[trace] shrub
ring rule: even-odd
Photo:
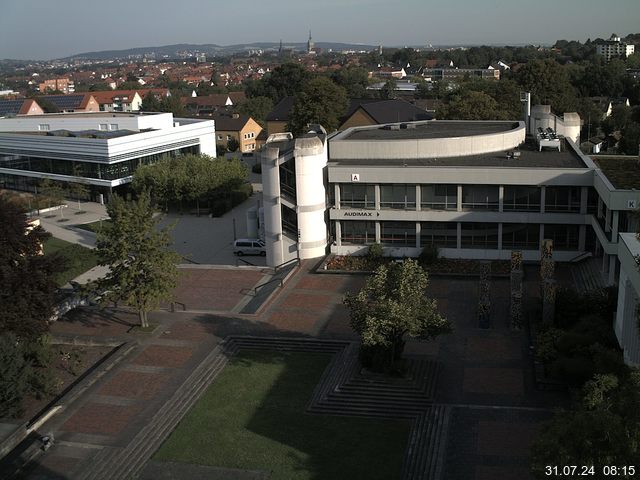
[[[430,244],[425,246],[422,250],[419,256],[419,262],[423,265],[431,265],[437,261],[439,257],[439,250],[434,244]]]
[[[368,250],[367,257],[371,260],[377,260],[383,257],[383,253],[384,253],[382,245],[379,243],[373,243],[375,244],[370,245]]]
[[[219,199],[212,202],[211,207],[211,214],[215,217],[219,217],[223,215],[232,208],[231,199]]]
[[[551,363],[548,370],[551,376],[564,382],[571,386],[578,387],[582,386],[585,382],[592,378],[595,372],[595,366],[593,361],[589,358],[585,356],[578,356],[574,357],[562,357]]]
[[[232,207],[233,207],[242,203],[250,197],[253,193],[253,186],[249,183],[244,183],[238,188],[234,190],[230,193]]]

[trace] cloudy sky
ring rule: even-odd
[[[613,32],[623,35],[640,31],[640,0],[536,0],[286,0],[153,0],[2,0],[0,10],[0,58],[53,59],[83,52],[182,43],[212,43],[222,45],[263,41],[305,42],[311,28],[315,42],[330,41],[394,46],[411,45],[552,43],[558,39],[608,38]]]

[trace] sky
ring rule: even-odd
[[[217,0],[107,0],[2,0],[0,8],[0,58],[47,60],[85,52],[185,43],[226,45],[257,42],[306,42],[310,29],[315,42],[325,41],[393,46],[413,45],[552,44],[559,39],[584,41],[588,38],[607,38],[614,32],[623,35],[640,32],[640,0],[628,0],[447,0],[247,0],[239,1]]]

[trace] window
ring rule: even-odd
[[[343,221],[341,224],[341,240],[342,244],[370,244],[375,243],[375,222],[359,221]]]
[[[493,223],[461,223],[461,244],[462,248],[491,249],[497,249],[498,245],[498,224]]]
[[[534,250],[538,250],[540,241],[540,229],[539,224],[512,224],[504,223],[502,229],[502,248],[506,250],[513,249]]]
[[[340,184],[340,202],[342,208],[352,208],[375,209],[375,186],[366,184]]]
[[[421,185],[421,207],[425,209],[440,210],[457,210],[457,185]]]
[[[415,223],[413,222],[380,222],[381,228],[381,244],[389,244],[402,247],[415,247],[416,232]]]
[[[231,135],[226,135],[226,140],[229,141],[233,138],[232,137]]]
[[[503,207],[504,211],[540,211],[541,188],[533,186],[505,186],[504,190]]]
[[[553,240],[553,250],[567,250],[578,251],[578,243],[579,225],[553,224],[545,224],[544,229],[544,238]]]
[[[421,246],[423,247],[432,245],[439,248],[457,248],[457,222],[421,222]]]
[[[118,124],[110,124],[110,130],[114,131],[117,130],[118,130]]]
[[[100,131],[104,131],[108,130],[108,124],[99,124],[99,129]]]
[[[50,129],[50,125],[48,124],[40,124],[38,127],[39,131],[49,131]]]
[[[551,186],[545,188],[545,212],[556,212],[579,213],[580,209],[580,187]]]
[[[288,196],[295,200],[297,197],[296,193],[297,189],[296,185],[296,181],[295,158],[283,163],[279,167],[280,180],[281,192],[286,196]]]
[[[380,208],[401,209],[415,209],[416,205],[416,190],[415,185],[395,184],[390,185],[380,185]]]
[[[296,212],[292,209],[284,205],[281,205],[282,226],[283,232],[287,234],[293,239],[299,239],[299,234],[297,220],[297,216]]]
[[[463,210],[491,210],[496,211],[498,210],[499,188],[497,185],[464,185],[462,189],[462,206]]]
[[[221,140],[223,139],[222,136],[223,135],[218,134],[217,136],[217,140]]]

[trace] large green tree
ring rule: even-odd
[[[576,94],[575,90],[570,82],[568,73],[565,67],[561,65],[553,59],[540,60],[536,59],[527,63],[519,69],[515,77],[519,85],[526,91],[532,93],[532,104],[547,104],[551,105],[554,111],[560,114],[567,112],[571,112],[576,110]]]
[[[245,82],[245,91],[247,96],[251,98],[261,96],[269,97],[274,103],[278,103],[283,97],[295,95],[300,92],[313,75],[303,67],[295,63],[289,62],[278,66],[272,71],[268,73],[260,80],[249,80]]]
[[[301,92],[296,95],[289,121],[288,128],[295,134],[300,134],[304,132],[308,124],[320,124],[329,132],[336,130],[340,122],[340,118],[345,113],[348,106],[348,101],[345,88],[337,85],[327,77],[318,77],[309,81]]]
[[[265,119],[268,114],[273,108],[273,102],[271,98],[262,96],[249,98],[237,107],[238,112],[248,115],[261,125],[264,127],[265,123]]]
[[[343,87],[346,91],[349,98],[366,98],[370,95],[367,89],[369,82],[368,72],[364,68],[356,66],[347,66],[336,71],[332,76],[335,83]]]
[[[550,478],[545,472],[546,465],[593,465],[598,474],[595,478],[606,478],[602,474],[602,467],[608,466],[634,465],[637,470],[640,456],[640,383],[640,373],[637,369],[619,377],[611,374],[595,375],[593,379],[585,384],[581,393],[579,404],[572,410],[558,412],[534,443],[532,450],[532,467],[537,478]],[[616,478],[636,478],[632,475],[625,476],[621,475]]]
[[[430,340],[441,334],[451,332],[451,325],[438,311],[436,301],[427,297],[428,275],[416,261],[407,259],[403,262],[380,266],[367,281],[364,287],[356,294],[349,293],[345,296],[344,303],[350,310],[350,322],[353,329],[360,335],[362,342],[361,359],[365,365],[378,370],[395,370],[403,352],[406,336],[426,340]]]
[[[468,90],[463,90],[451,96],[449,102],[441,108],[438,113],[438,117],[443,119],[458,120],[497,120],[504,119],[503,112],[498,104],[491,96],[484,92]]]
[[[137,200],[126,200],[118,196],[113,196],[106,209],[111,221],[103,226],[97,236],[96,245],[100,265],[110,267],[106,276],[96,282],[94,286],[102,302],[121,301],[137,311],[142,328],[148,326],[147,313],[158,307],[161,301],[170,299],[177,282],[178,273],[177,264],[180,258],[178,254],[170,250],[171,240],[168,228],[159,229],[158,219],[154,217],[149,194],[144,191]]]

